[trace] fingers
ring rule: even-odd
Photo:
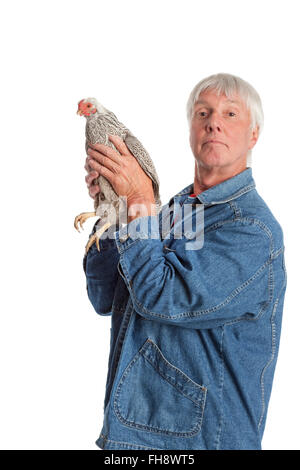
[[[89,195],[94,199],[96,196],[100,191],[100,186],[95,184],[93,184],[94,180],[99,176],[98,172],[94,171],[91,171],[87,176],[86,174],[85,180],[87,184]]]
[[[114,145],[121,154],[125,156],[130,154],[131,153],[125,143],[122,138],[116,135],[109,135],[109,139]]]
[[[99,185],[91,185],[89,188],[89,192],[90,198],[91,196],[94,200],[96,196],[100,191],[100,189]]]
[[[93,182],[99,175],[97,171],[96,171],[93,170],[89,172],[88,175],[85,176],[85,180],[87,184],[88,188],[91,184],[92,185]]]
[[[88,188],[89,196],[95,199],[96,195],[100,192],[100,188],[99,185],[97,185],[93,184],[94,180],[99,177],[99,173],[91,168],[90,164],[90,158],[88,157],[87,156],[84,167],[88,173],[85,177],[85,180]]]
[[[86,158],[84,167],[87,172],[90,173],[92,170],[89,164],[90,160],[90,158],[88,155],[87,158]]]
[[[103,158],[106,158],[113,162],[117,164],[121,164],[122,162],[122,158],[118,152],[107,146],[102,144],[89,144],[89,148],[87,152],[87,154],[91,156],[100,163],[103,163]]]
[[[99,174],[103,174],[101,173],[106,169],[113,173],[113,174],[117,174],[120,168],[120,165],[114,160],[116,159],[111,159],[111,158],[102,154],[95,150],[89,149],[88,152],[89,157],[91,157],[88,161],[88,165],[94,170],[98,171]]]

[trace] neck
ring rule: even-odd
[[[198,165],[197,161],[195,161],[194,192],[195,194],[199,194],[208,189],[244,171],[247,167],[246,162],[234,168],[230,167],[221,167],[205,168]]]

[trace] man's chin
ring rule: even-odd
[[[214,154],[216,155],[205,156],[204,158],[200,157],[201,158],[196,159],[199,166],[208,169],[216,167],[222,167],[228,165],[228,162],[227,162],[225,157],[221,155],[218,155]]]

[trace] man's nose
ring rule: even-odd
[[[221,120],[219,115],[216,113],[211,113],[207,120],[206,127],[207,132],[218,131],[220,132],[222,128]]]

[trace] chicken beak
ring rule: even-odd
[[[77,114],[81,116],[82,115],[82,111],[80,109],[79,111],[78,109]]]

